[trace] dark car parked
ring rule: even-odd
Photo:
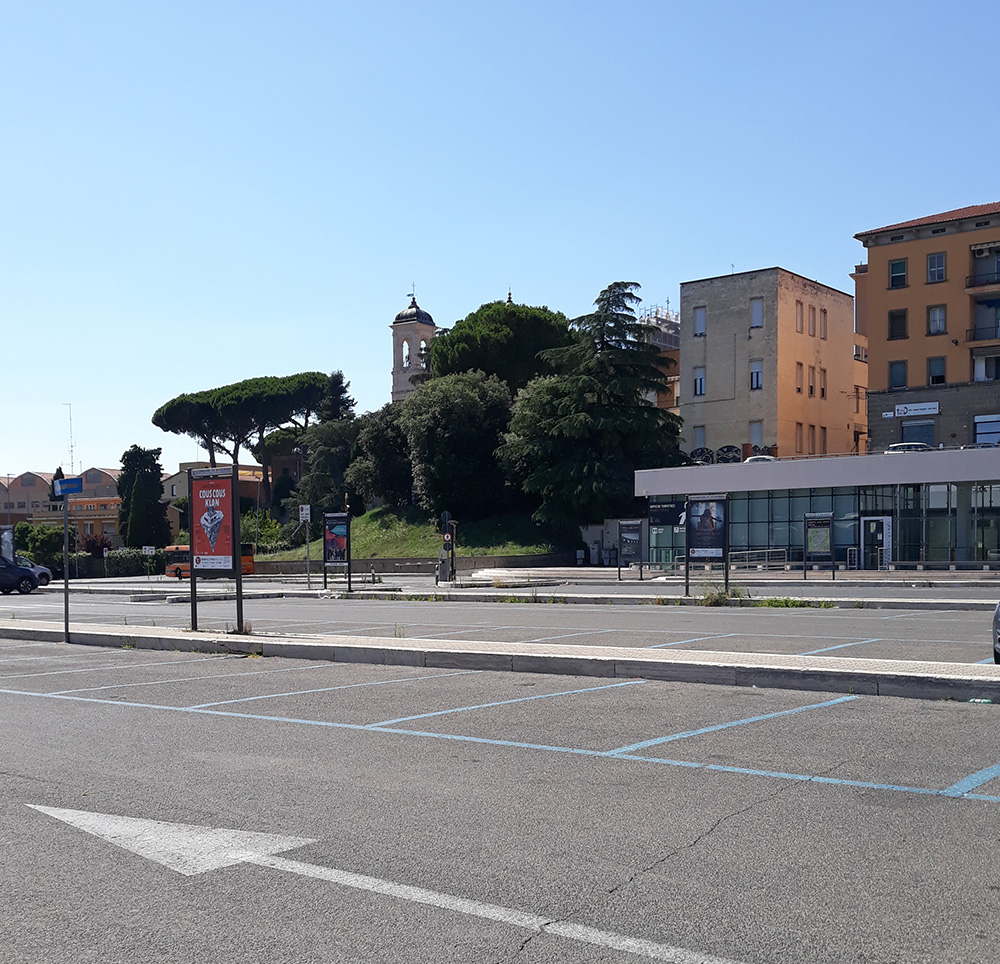
[[[27,594],[38,587],[39,583],[38,578],[32,570],[18,565],[4,557],[0,556],[0,592],[8,594],[15,590],[23,594]]]

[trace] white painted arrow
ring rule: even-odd
[[[33,809],[187,876],[242,863],[251,863],[360,890],[453,911],[544,934],[553,935],[673,964],[738,964],[733,961],[572,923],[559,921],[494,904],[475,901],[404,884],[277,857],[276,854],[317,842],[311,839],[166,822],[106,814],[29,805]]]

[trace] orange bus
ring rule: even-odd
[[[179,579],[190,578],[190,545],[175,545],[166,547],[164,551],[165,573],[169,576]],[[241,574],[246,575],[253,574],[255,549],[253,543],[241,543]]]

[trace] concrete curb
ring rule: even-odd
[[[1000,702],[1000,666],[992,665],[763,654],[745,654],[521,643],[495,643],[451,640],[326,636],[248,636],[135,627],[125,631],[118,627],[91,625],[70,626],[71,644],[213,653],[231,653],[329,661],[451,669],[533,673],[698,683],[959,701],[982,699]],[[63,641],[63,624],[22,621],[0,627],[0,638],[57,642]]]

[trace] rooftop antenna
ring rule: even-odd
[[[70,466],[70,474],[71,476],[75,475],[74,464],[74,448],[72,422],[72,407],[71,403],[61,403],[68,408],[69,422],[69,444]]]

